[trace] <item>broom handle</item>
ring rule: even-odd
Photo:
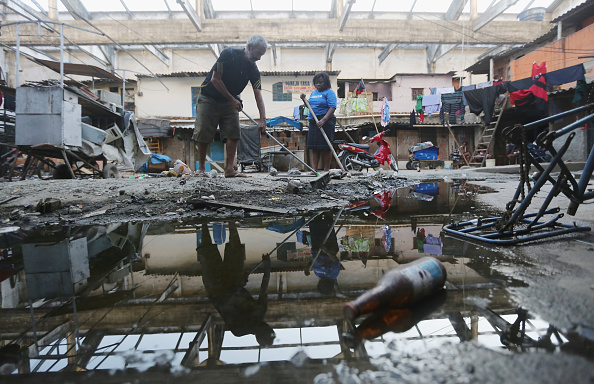
[[[345,170],[333,147],[328,138],[323,128],[319,128],[332,153],[339,166],[344,173],[346,171]],[[316,123],[316,124],[319,122],[309,103],[305,97],[303,97],[303,101],[308,108]]]

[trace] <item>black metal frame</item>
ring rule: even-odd
[[[536,143],[550,152],[553,158],[546,168],[535,160],[528,151],[524,151],[526,165],[535,167],[538,171],[534,184],[525,196],[523,192],[526,184],[527,172],[523,172],[514,196],[507,206],[507,213],[501,217],[481,218],[476,220],[451,224],[444,227],[447,234],[498,245],[508,245],[537,240],[574,232],[591,231],[590,227],[561,223],[557,221],[565,215],[557,208],[548,209],[552,199],[561,192],[571,201],[566,214],[574,216],[580,203],[594,198],[594,191],[585,192],[594,168],[594,147],[592,148],[579,180],[575,179],[562,159],[575,135],[574,130],[582,127],[587,123],[594,120],[594,104],[590,104],[524,125],[518,125],[508,128],[504,134],[517,145],[526,148],[523,132],[537,128],[557,119],[586,110],[590,114],[557,131],[543,132],[537,137]],[[547,182],[551,182],[553,187],[536,213],[525,214],[534,197]],[[566,134],[569,134],[564,144],[557,151],[553,146],[553,140]],[[550,175],[557,165],[561,170],[556,180]],[[543,216],[555,214],[553,218],[543,221],[539,221]],[[519,206],[513,210],[519,201]]]

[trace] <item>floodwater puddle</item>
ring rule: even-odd
[[[312,361],[379,358],[397,347],[401,351],[438,348],[445,343],[477,342],[485,347],[503,351],[558,350],[570,342],[559,330],[521,309],[510,296],[507,288],[524,286],[523,282],[497,272],[491,263],[502,259],[501,250],[483,248],[444,235],[443,225],[481,210],[472,197],[482,190],[469,184],[436,182],[379,192],[369,201],[353,203],[344,210],[289,217],[254,217],[237,221],[207,222],[140,222],[88,227],[48,226],[28,232],[15,228],[0,233],[0,253],[2,344],[0,362],[4,374],[133,369],[142,372],[156,366],[175,372],[194,370],[215,370],[223,366],[285,361],[285,370]],[[430,254],[442,262],[448,274],[445,290],[405,308],[387,308],[350,322],[343,318],[343,304],[375,286],[382,273]]]

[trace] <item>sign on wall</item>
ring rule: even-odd
[[[314,91],[316,87],[312,85],[310,80],[290,80],[283,82],[283,93],[310,93]]]

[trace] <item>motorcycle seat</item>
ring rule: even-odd
[[[370,149],[370,145],[368,144],[364,144],[348,143],[350,145],[354,147],[359,148],[364,150],[368,150]]]

